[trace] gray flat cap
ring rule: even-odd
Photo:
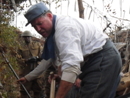
[[[45,5],[42,1],[41,3],[37,3],[37,4],[31,6],[28,10],[24,16],[25,16],[25,17],[28,21],[28,23],[24,26],[26,26],[33,20],[39,16],[46,13],[46,12],[50,10],[45,6]]]

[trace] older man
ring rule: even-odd
[[[48,66],[47,64],[43,64],[43,62],[47,62],[47,61],[51,62],[56,60],[57,57],[61,63],[61,72],[62,70],[61,79],[60,84],[55,98],[63,98],[65,97],[67,93],[73,85],[77,77],[81,80],[82,80],[81,84],[80,93],[80,98],[114,98],[114,95],[117,87],[120,80],[120,76],[119,75],[121,68],[122,64],[119,52],[117,50],[106,34],[105,34],[98,28],[92,23],[90,21],[81,19],[79,18],[75,18],[68,16],[59,16],[52,14],[50,10],[43,4],[45,3],[39,3],[34,5],[26,12],[25,16],[28,21],[27,25],[30,23],[35,29],[36,31],[44,37],[47,38],[45,43],[45,47],[42,56],[43,59],[40,64],[39,69],[42,68],[37,74],[45,70]],[[31,73],[24,77],[19,80],[20,82],[35,78],[32,74],[34,73],[32,71]],[[81,65],[82,62],[82,67]]]

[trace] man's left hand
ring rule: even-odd
[[[74,85],[75,85],[79,88],[80,88],[81,80],[78,78],[77,78]]]

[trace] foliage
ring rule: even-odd
[[[16,85],[16,81],[17,81],[9,67],[7,61],[6,63],[6,59],[7,59],[13,68],[16,72],[17,74],[19,68],[17,64],[17,60],[15,59],[17,59],[15,55],[16,55],[16,51],[18,46],[16,42],[16,39],[18,35],[15,32],[17,28],[14,27],[9,25],[11,20],[10,16],[14,15],[12,10],[4,9],[5,10],[1,10],[0,15],[1,13],[0,18],[0,44],[1,44],[6,47],[7,51],[4,53],[6,58],[3,58],[2,53],[0,53],[0,80],[4,87],[3,89],[0,89],[0,97],[5,98],[17,98],[18,94],[18,92],[16,92],[15,93],[15,88],[18,91],[18,88],[19,90],[17,83]],[[5,7],[7,6],[2,6]]]
[[[3,97],[4,95],[4,98],[7,98],[5,97],[10,98],[12,95],[13,97],[11,98],[16,98],[16,95],[18,95],[13,93],[14,91],[14,89],[18,89],[18,86],[16,84],[16,79],[13,74],[9,67],[7,61],[6,63],[6,59],[7,59],[13,68],[16,72],[17,73],[19,68],[17,64],[17,60],[15,59],[17,59],[15,55],[16,52],[14,51],[16,51],[18,46],[17,47],[16,40],[17,34],[15,32],[16,28],[14,27],[9,26],[4,24],[1,24],[0,27],[0,44],[4,45],[5,47],[6,45],[7,51],[8,52],[4,53],[6,58],[2,58],[4,57],[1,55],[0,56],[0,66],[1,64],[0,71],[0,80],[3,84],[4,85],[4,89],[0,92],[4,92],[2,94]]]
[[[28,1],[26,0],[15,0],[16,5],[17,4],[21,3],[25,1]]]
[[[2,0],[2,3],[5,4],[9,4],[11,9],[12,7],[12,0]],[[14,0],[14,1],[16,4],[17,5],[21,4],[23,2],[28,0]]]

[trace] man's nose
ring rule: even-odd
[[[38,30],[38,33],[41,29],[41,27],[40,26],[36,26],[35,28],[37,32]]]

